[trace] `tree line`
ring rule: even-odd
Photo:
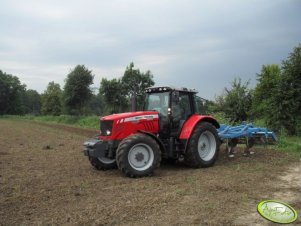
[[[130,111],[131,102],[137,103],[137,109],[142,109],[144,97],[144,91],[146,88],[155,85],[151,71],[142,72],[138,69],[134,68],[134,63],[130,63],[126,68],[124,73],[121,78],[108,79],[104,78],[101,81],[99,90],[92,89],[91,86],[93,84],[94,74],[84,65],[78,65],[70,71],[65,80],[64,87],[61,88],[59,84],[53,81],[49,83],[45,91],[41,94],[34,90],[30,89],[26,90],[26,85],[21,83],[18,77],[5,73],[0,70],[0,115],[8,114],[17,115],[29,114],[38,115],[52,115],[57,116],[62,114],[75,115],[93,115],[91,114],[101,115],[121,112],[124,111]]]
[[[238,123],[244,121],[252,121],[261,120],[266,126],[275,131],[281,131],[281,130],[289,135],[301,134],[301,44],[299,44],[289,55],[287,59],[282,61],[281,65],[273,64],[263,65],[260,73],[257,74],[257,83],[255,88],[251,89],[249,86],[249,81],[244,82],[239,78],[233,81],[230,88],[225,88],[220,96],[215,97],[215,102],[211,103],[209,108],[213,114],[217,112],[221,112],[233,123]]]
[[[142,109],[144,97],[144,89],[155,84],[151,71],[142,72],[138,69],[134,67],[134,63],[130,63],[126,68],[123,75],[119,78],[110,79],[102,78],[99,90],[92,90],[90,87],[93,83],[94,76],[90,70],[83,65],[78,65],[68,73],[63,89],[58,84],[53,81],[49,83],[45,91],[41,94],[34,90],[30,89],[26,90],[26,85],[21,83],[18,77],[5,73],[0,70],[0,115],[9,114],[59,115],[63,114],[76,115],[103,115],[133,110],[131,106],[138,109]],[[249,81],[244,82],[239,78],[234,79],[231,83],[230,88],[224,88],[222,94],[216,97],[214,101],[205,101],[203,106],[209,113],[216,114],[221,114],[228,119],[231,124],[241,123],[243,121],[261,121],[269,128],[276,131],[283,131],[290,135],[301,134],[301,44],[299,44],[280,65],[275,64],[263,65],[261,70],[257,75],[257,85],[252,89]]]

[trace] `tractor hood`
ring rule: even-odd
[[[120,141],[129,136],[135,134],[139,131],[144,131],[155,134],[159,131],[159,117],[158,112],[154,111],[141,111],[139,112],[133,112],[114,114],[106,116],[101,118],[101,134],[100,139],[105,140],[118,140]]]
[[[113,120],[111,121],[120,120],[122,119],[126,121],[129,119],[137,118],[137,120],[144,118],[153,118],[158,117],[158,112],[154,111],[140,111],[136,112],[130,112],[114,114],[102,117],[103,118],[99,118],[103,121],[106,120]]]

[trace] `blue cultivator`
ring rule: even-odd
[[[223,124],[221,124],[219,129],[218,130],[218,134],[222,142],[226,143],[226,145],[229,157],[234,157],[234,147],[238,144],[246,144],[246,148],[244,154],[247,155],[255,153],[248,150],[255,144],[261,144],[265,145],[270,144],[274,144],[277,140],[277,138],[274,132],[268,131],[268,129],[264,128],[255,127],[251,124],[244,124],[237,126],[231,126]]]

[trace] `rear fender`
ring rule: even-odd
[[[202,115],[194,114],[185,122],[182,128],[179,138],[181,140],[187,140],[185,147],[185,152],[187,148],[187,144],[189,143],[189,140],[194,129],[197,124],[201,122],[208,122],[212,124],[217,130],[220,126],[219,123],[213,117],[209,115]]]

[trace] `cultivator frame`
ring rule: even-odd
[[[276,143],[277,139],[275,133],[270,131],[266,128],[255,127],[250,123],[248,124],[244,123],[238,126],[232,126],[221,124],[218,130],[218,134],[222,142],[226,144],[226,148],[229,157],[234,157],[235,150],[233,149],[239,144],[245,144],[246,146],[244,151],[244,155],[253,154],[255,152],[250,151],[254,144],[260,144],[265,146],[268,145],[272,145]]]

